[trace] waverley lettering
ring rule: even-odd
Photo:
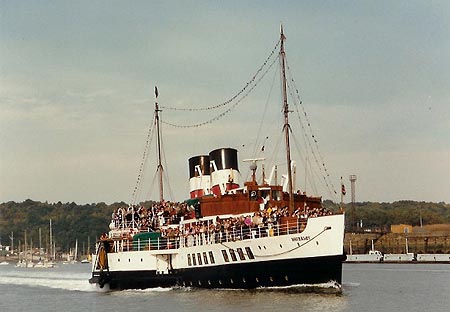
[[[298,237],[294,237],[290,239],[293,239],[291,240],[295,242],[296,241],[305,241],[310,240],[310,236],[302,236]]]

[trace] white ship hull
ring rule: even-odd
[[[141,250],[110,252],[106,253],[107,261],[107,268],[99,271],[97,255],[93,257],[93,276],[89,282],[101,285],[109,284],[110,289],[186,286],[209,288],[250,288],[307,284],[316,284],[332,282],[341,285],[343,253],[344,214],[309,218],[306,228],[302,231],[290,226],[290,234],[274,230],[272,236],[239,240],[234,241],[225,239],[217,241],[203,237],[198,245],[189,247],[182,240],[179,247],[173,249]],[[250,233],[251,236],[258,236],[258,233]],[[168,246],[161,243],[161,247]]]

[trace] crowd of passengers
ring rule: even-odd
[[[201,221],[199,220],[195,221],[195,209],[184,203],[165,201],[155,203],[148,209],[142,206],[132,205],[126,208],[120,208],[115,210],[112,215],[112,219],[110,227],[113,230],[128,228],[134,228],[141,232],[144,231],[154,232],[159,231],[162,237],[172,238],[185,237],[188,245],[216,241],[224,241],[248,238],[252,236],[262,236],[273,235],[273,231],[279,230],[280,217],[296,217],[300,220],[305,220],[310,217],[316,217],[333,214],[331,212],[322,207],[318,208],[312,208],[307,206],[302,209],[298,207],[291,215],[287,207],[282,208],[272,207],[261,207],[260,210],[252,215],[226,218],[222,219],[218,217],[213,220]],[[179,224],[181,219],[186,220],[193,220],[193,222],[185,222],[183,228],[176,226],[169,226]],[[187,241],[193,239],[197,237],[197,241]]]
[[[112,214],[111,229],[128,228],[136,228],[147,231],[155,231],[162,226],[174,224],[178,224],[181,218],[190,219],[195,217],[195,211],[189,207],[185,202],[181,203],[166,201],[154,203],[149,209],[142,206],[136,205],[130,205],[126,208],[120,208],[115,210]]]

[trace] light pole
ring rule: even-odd
[[[354,233],[355,231],[355,219],[356,221],[355,214],[355,183],[357,179],[357,176],[355,175],[350,175],[349,177],[351,184],[351,224],[351,229]]]

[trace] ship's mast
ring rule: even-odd
[[[155,118],[157,134],[157,142],[158,164],[157,169],[159,176],[159,181],[160,201],[164,201],[163,184],[163,169],[161,157],[161,132],[159,118],[159,112],[161,111],[159,108],[157,99],[158,97],[158,90],[156,86],[155,87]]]
[[[290,127],[288,117],[289,111],[287,97],[287,85],[285,67],[285,59],[284,42],[286,38],[283,31],[283,27],[281,24],[280,33],[281,39],[280,52],[282,82],[283,105],[284,117],[284,127],[283,127],[285,135],[286,155],[287,165],[288,181],[289,203],[289,211],[293,212],[294,208],[293,186],[292,177],[291,163],[290,146],[290,136],[289,138]]]

